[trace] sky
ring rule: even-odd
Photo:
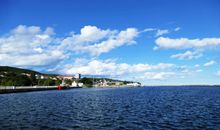
[[[146,85],[163,85],[220,84],[220,15],[220,0],[112,0],[110,1],[98,0],[3,0],[0,3],[0,65],[31,69],[45,73],[53,73],[65,75],[73,75],[79,73],[83,75],[95,75],[99,77],[106,77],[124,80],[138,81]]]

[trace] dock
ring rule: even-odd
[[[59,89],[58,88],[58,86],[0,86],[0,94],[13,93],[25,92],[40,91],[51,90],[64,90],[69,89],[80,88],[82,87],[62,87],[62,89],[59,88]]]

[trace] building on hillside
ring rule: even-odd
[[[77,87],[78,86],[76,82],[74,80],[71,85],[71,87]]]
[[[79,73],[75,75],[76,80],[77,79],[81,79],[81,73],[80,75]]]
[[[83,86],[83,83],[78,83],[78,86],[81,87]]]
[[[135,86],[133,87],[141,86],[141,84],[136,82],[132,82],[134,83],[127,83],[127,86]]]
[[[22,75],[25,75],[29,77],[32,75],[27,73],[22,73]]]
[[[83,85],[83,83],[78,83],[74,81],[73,81],[71,85],[71,87],[82,87]]]
[[[36,79],[47,79],[51,77],[43,75],[37,74],[35,75]]]
[[[63,76],[61,75],[56,77],[61,80],[66,80],[67,79],[71,80],[75,78],[74,76]]]

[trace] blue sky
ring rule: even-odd
[[[65,0],[61,1],[47,0],[6,0],[0,2],[0,65],[4,65],[32,69],[43,72],[50,73],[56,73],[70,75],[77,73],[106,76],[113,78],[139,81],[146,85],[169,84],[220,84],[220,66],[219,68],[220,57],[219,53],[220,47],[220,2],[217,0],[148,0],[112,0],[110,1],[96,0],[91,1],[87,0]]]

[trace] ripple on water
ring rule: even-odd
[[[191,87],[147,87],[143,88],[99,89],[82,89],[63,91],[49,91],[25,93],[9,94],[0,95],[0,100],[1,104],[0,109],[0,129],[121,129],[199,129],[216,129],[220,128],[220,88],[198,87],[195,88]]]

